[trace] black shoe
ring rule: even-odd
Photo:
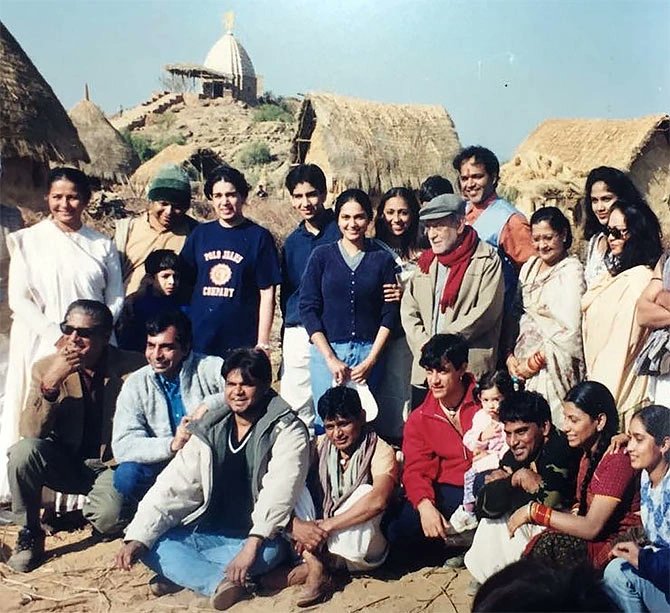
[[[24,573],[29,572],[41,564],[45,556],[45,533],[40,529],[32,529],[25,527],[19,531],[15,548],[13,555],[9,559],[7,563],[13,570]]]

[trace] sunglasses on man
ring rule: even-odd
[[[60,329],[62,334],[66,336],[71,336],[75,331],[79,337],[84,338],[90,338],[100,332],[102,328],[101,326],[83,327],[77,327],[67,324],[65,321],[60,323]]]
[[[627,237],[628,233],[628,229],[622,229],[614,227],[607,226],[606,230],[606,234],[613,237],[616,240],[623,240]]]

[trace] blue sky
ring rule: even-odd
[[[288,96],[311,91],[326,91],[386,102],[440,104],[451,114],[463,144],[484,144],[506,159],[537,124],[550,117],[630,117],[670,111],[670,0],[267,0],[1,0],[0,16],[69,110],[82,97],[85,81],[90,85],[92,99],[109,113],[138,104],[158,88],[163,65],[175,62],[202,62],[208,50],[223,33],[222,16],[228,9],[236,13],[235,35],[244,44],[268,90]]]

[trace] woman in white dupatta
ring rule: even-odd
[[[608,274],[602,276],[584,295],[582,301],[584,350],[588,379],[603,383],[614,396],[622,427],[627,427],[631,411],[647,398],[648,377],[637,375],[633,364],[644,345],[649,330],[640,326],[636,318],[637,311],[636,304],[652,276],[652,272],[662,252],[660,226],[655,214],[648,208],[637,208],[619,199],[612,207],[607,228],[607,238],[610,251],[607,260]]]
[[[557,207],[543,207],[535,212],[530,220],[532,239],[537,255],[530,258],[522,267],[519,278],[519,301],[523,311],[519,324],[519,332],[513,352],[506,360],[510,374],[525,381],[525,390],[541,393],[548,400],[551,410],[553,423],[560,429],[563,420],[562,401],[568,391],[584,378],[584,363],[581,328],[581,299],[585,289],[583,267],[577,258],[567,255],[573,241],[569,221]]]
[[[8,245],[11,257],[9,276],[8,298],[12,316],[10,339],[8,376],[5,389],[5,401],[0,423],[0,501],[9,501],[6,464],[8,448],[18,440],[18,423],[30,379],[32,366],[39,359],[54,352],[61,335],[59,325],[69,304],[78,299],[92,299],[105,303],[116,318],[123,304],[123,286],[118,252],[109,238],[82,224],[82,214],[92,195],[88,179],[83,172],[72,168],[54,168],[50,173],[48,182],[49,190],[45,198],[51,216],[37,224],[9,235]]]

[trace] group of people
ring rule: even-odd
[[[210,597],[213,607],[224,610],[248,594],[254,584],[304,585],[298,604],[310,606],[330,592],[332,572],[370,570],[384,564],[392,548],[429,541],[451,545],[447,566],[467,566],[478,585],[522,558],[569,566],[581,563],[603,570],[606,595],[625,611],[667,606],[670,544],[670,267],[656,216],[625,173],[603,166],[590,172],[580,210],[588,245],[584,262],[572,254],[572,224],[556,206],[537,209],[529,220],[496,192],[500,165],[493,152],[480,146],[464,148],[453,161],[461,194],[442,176],[429,177],[418,191],[396,186],[383,195],[376,210],[365,191],[347,188],[328,209],[326,176],[316,164],[295,166],[285,184],[301,222],[277,251],[272,233],[243,215],[249,187],[242,172],[224,164],[209,175],[203,189],[218,219],[200,224],[187,215],[192,190],[188,175],[175,165],[161,169],[148,188],[149,209],[138,217],[118,222],[113,241],[82,224],[82,214],[91,195],[85,174],[70,168],[53,169],[46,201],[51,215],[34,226],[9,234],[9,305],[13,314],[7,382],[0,434],[4,494],[21,528],[10,566],[25,573],[43,562],[45,537],[40,516],[46,486],[60,495],[85,495],[81,511],[100,537],[125,536],[115,564],[126,570],[139,559],[156,572],[150,588],[157,596],[186,587]],[[278,393],[272,389],[271,332],[278,288],[282,317],[282,359]]]

